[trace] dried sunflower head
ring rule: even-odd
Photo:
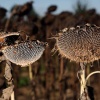
[[[4,47],[2,50],[3,53],[6,58],[7,59],[13,63],[18,64],[16,65],[26,66],[30,64],[31,64],[39,59],[43,53],[43,51],[44,51],[47,44],[47,43],[34,40],[35,41],[27,41],[14,45]]]
[[[69,28],[69,29],[67,28],[63,29],[59,34],[56,38],[55,36],[56,41],[56,45],[54,45],[58,48],[57,49],[61,55],[67,58],[68,58],[73,61],[78,62],[93,62],[94,60],[98,60],[100,57],[100,27],[98,27],[95,25],[86,24],[86,25],[74,27]]]

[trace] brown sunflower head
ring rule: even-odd
[[[84,24],[86,25],[74,27],[68,28],[63,29],[59,34],[56,38],[55,36],[56,42],[56,44],[55,45],[60,54],[65,57],[73,61],[78,62],[93,62],[94,60],[98,60],[100,57],[100,27],[97,27],[96,25]]]

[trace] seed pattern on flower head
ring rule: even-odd
[[[98,27],[95,25],[85,24],[87,25],[79,26],[78,26],[74,28],[73,27],[68,29],[67,28],[62,30],[60,34],[59,32],[59,36],[55,38],[56,40],[56,46],[61,55],[67,58],[68,58],[73,61],[80,62],[93,62],[94,60],[98,60],[100,57],[100,27]]]
[[[43,53],[44,49],[45,51],[46,43],[42,42],[41,42],[37,40],[38,41],[28,41],[18,44],[12,46],[8,46],[4,48],[3,48],[2,52],[3,52],[5,57],[12,62],[18,65],[25,66],[26,66],[34,62],[40,58]]]

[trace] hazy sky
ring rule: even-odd
[[[57,11],[56,12],[56,13],[60,13],[62,11],[67,11],[65,10],[72,11],[74,10],[74,6],[75,6],[77,0],[34,0],[34,1],[33,5],[38,14],[43,16],[45,14],[46,10],[48,7],[49,6],[53,4],[53,5],[57,5],[58,7]],[[9,11],[14,4],[22,4],[28,1],[32,1],[30,0],[0,0],[0,6],[4,7]],[[100,0],[80,0],[87,3],[88,4],[88,8],[96,8],[98,13],[100,13]]]

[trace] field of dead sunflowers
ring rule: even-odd
[[[58,42],[58,46],[56,41],[61,39],[59,39],[60,33],[64,32],[68,29],[69,34],[70,29],[86,27],[84,29],[88,27],[92,30],[91,26],[97,33],[100,34],[100,29],[99,27],[97,31],[95,28],[100,26],[100,14],[97,13],[95,9],[84,10],[80,9],[78,12],[78,10],[74,13],[68,11],[64,11],[59,14],[53,14],[53,12],[57,10],[57,6],[56,5],[52,5],[48,8],[44,17],[40,17],[34,10],[33,5],[32,7],[33,2],[28,2],[24,4],[12,7],[9,19],[6,15],[7,11],[5,8],[0,7],[0,25],[1,33],[4,32],[5,34],[10,32],[10,33],[14,32],[20,34],[20,36],[16,35],[14,37],[14,35],[1,39],[0,37],[0,46],[1,50],[3,48],[2,46],[2,42],[7,43],[4,45],[4,49],[6,45],[12,46],[16,43],[22,43],[22,41],[31,41],[40,40],[35,42],[40,45],[44,43],[48,43],[48,46],[47,46],[39,60],[31,64],[31,70],[30,68],[21,66],[14,63],[10,62],[11,66],[11,72],[13,80],[9,80],[14,84],[14,88],[15,100],[78,100],[80,96],[80,80],[77,76],[78,70],[79,72],[81,68],[79,63],[77,62],[79,61],[71,60],[70,61],[70,57],[66,57],[59,48],[59,47],[63,47],[59,45],[62,42],[63,45],[67,44],[63,44],[67,41],[62,41],[59,43],[59,40]],[[100,96],[99,94],[100,90],[99,86],[100,82],[99,77],[100,79],[100,74],[95,74],[89,79],[87,84],[90,86],[90,91],[93,91],[89,95],[93,94],[92,95],[93,97],[89,96],[94,99],[86,99],[89,100],[100,100]],[[1,51],[0,55],[1,59],[0,60],[0,94],[2,97],[2,91],[9,86],[10,82],[6,80],[4,76],[5,72],[6,60],[2,60],[3,53]],[[95,61],[89,62],[89,61],[82,58],[80,61],[78,62],[83,62],[81,60],[87,62],[85,72],[86,70],[86,76],[90,73],[94,71],[98,71],[100,70],[99,57]],[[100,36],[99,34],[98,36],[97,41],[100,41]],[[98,46],[100,49],[100,42],[98,42]],[[9,55],[13,55],[8,53],[8,57],[9,59]],[[67,46],[65,46],[66,47],[62,49],[67,49]],[[30,74],[30,69],[31,71],[32,77]],[[71,33],[72,37],[74,33]],[[8,94],[10,90],[8,90],[7,92]],[[73,55],[73,51],[72,53],[71,57]],[[82,100],[86,100],[84,99],[79,99]],[[84,44],[85,46],[85,42],[84,40]],[[66,50],[65,54],[66,54],[67,50]],[[25,64],[26,62],[22,63]],[[70,40],[70,35],[69,38]],[[31,49],[31,44],[30,47]],[[0,99],[3,100],[5,99]]]

